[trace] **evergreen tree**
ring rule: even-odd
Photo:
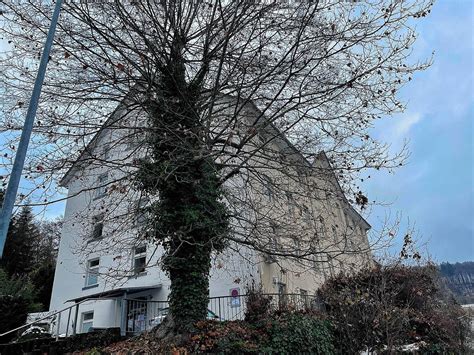
[[[41,303],[43,310],[48,310],[50,303],[55,271],[55,263],[44,262],[35,266],[34,270],[29,274],[29,278],[31,282],[34,287],[35,292],[35,302]]]
[[[39,232],[39,238],[36,239],[33,248],[33,252],[36,261],[32,272],[30,272],[29,277],[36,291],[36,301],[42,304],[45,310],[48,310],[50,302],[54,278],[57,253],[59,245],[60,235],[62,224],[62,218],[59,217],[55,220],[43,221],[38,224]]]
[[[24,206],[18,215],[13,217],[7,237],[1,262],[1,265],[10,276],[21,276],[26,275],[33,270],[35,262],[37,261],[37,252],[34,247],[41,236],[38,228],[34,221],[34,218],[31,207]]]
[[[35,290],[33,286],[26,277],[9,277],[5,271],[0,268],[0,333],[3,333],[24,324],[27,318],[28,312],[36,312],[40,310],[41,305],[37,303]],[[4,343],[10,341],[15,334],[11,334],[4,337],[0,338],[0,343]]]

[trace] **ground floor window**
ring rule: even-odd
[[[93,320],[94,312],[92,311],[88,312],[86,312],[82,313],[81,329],[81,333],[86,333],[90,331],[92,329],[93,325]]]
[[[278,284],[279,305],[280,310],[281,309],[285,309],[287,305],[287,288],[285,283],[280,282]]]
[[[300,289],[301,303],[304,309],[309,308],[310,302],[308,295],[308,291],[303,289]]]

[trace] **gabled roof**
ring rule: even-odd
[[[365,219],[352,205],[348,200],[341,186],[327,155],[324,151],[320,151],[315,158],[327,165],[326,170],[329,174],[329,177],[332,179],[337,190],[336,192],[344,203],[346,204],[346,210],[354,221],[361,223],[365,230],[369,230],[371,226]],[[308,166],[309,168],[314,167],[314,161],[312,165],[303,155],[289,140],[273,123],[270,123],[266,129],[273,131],[272,136],[278,137],[302,162],[302,165]],[[262,115],[262,113],[253,102],[250,102],[253,108],[258,114]]]
[[[107,120],[103,123],[99,129],[94,135],[91,140],[86,146],[84,150],[80,153],[78,157],[61,179],[58,185],[62,187],[66,187],[70,179],[81,167],[83,163],[87,163],[91,153],[102,136],[104,132],[116,123],[123,119],[123,116],[118,114],[127,107],[127,102],[132,95],[138,90],[134,87],[119,103],[112,112],[109,116]]]
[[[126,107],[126,102],[129,96],[128,94],[117,106],[106,121],[81,153],[78,158],[60,181],[60,186],[66,186],[75,172],[80,169],[82,163],[87,162],[88,156],[94,148],[104,131],[114,124],[121,120],[124,116],[118,115],[122,109]],[[366,230],[371,229],[370,225],[356,209],[351,204],[347,199],[341,186],[336,176],[329,160],[325,152],[321,151],[315,158],[327,165],[327,170],[331,179],[332,179],[337,190],[336,192],[346,205],[346,211],[351,214],[354,220],[360,222]],[[271,135],[277,139],[293,152],[294,156],[301,160],[303,166],[310,168],[314,167],[288,139],[271,121],[265,128],[265,131],[271,131]],[[258,108],[253,101],[249,101],[245,104],[250,106],[258,115],[264,116],[262,112]],[[229,95],[223,95],[221,96],[235,100],[237,99]],[[266,124],[264,119],[261,124]]]
[[[327,169],[332,179],[336,186],[338,194],[345,203],[348,208],[347,212],[352,215],[352,216],[355,221],[359,221],[363,225],[366,230],[370,230],[371,226],[365,219],[353,206],[347,199],[341,186],[334,172],[334,169],[331,164],[325,152],[321,151],[315,158],[321,161],[327,165]]]

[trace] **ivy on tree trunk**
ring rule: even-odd
[[[170,312],[177,331],[190,331],[197,320],[206,319],[209,289],[209,276],[212,252],[222,250],[223,242],[229,230],[228,215],[226,207],[222,200],[223,192],[218,179],[219,170],[215,161],[207,156],[209,152],[205,144],[205,128],[200,119],[200,83],[186,83],[179,41],[176,41],[175,51],[172,55],[173,60],[166,64],[165,73],[153,84],[154,91],[146,93],[147,101],[145,105],[149,119],[149,133],[147,138],[151,151],[151,155],[141,161],[138,177],[139,188],[160,198],[151,206],[153,238],[161,243],[165,249],[163,267],[168,273],[171,281]]]

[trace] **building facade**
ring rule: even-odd
[[[59,326],[59,333],[86,332],[91,328],[120,327],[125,331],[142,331],[159,322],[159,311],[166,309],[170,282],[160,266],[163,249],[147,237],[148,219],[143,207],[154,201],[134,188],[132,176],[136,159],[147,155],[143,137],[131,131],[130,127],[147,126],[141,112],[131,114],[120,104],[111,118],[96,135],[61,182],[68,190],[68,194],[50,309],[55,310],[78,304]],[[258,177],[243,174],[230,181],[225,187],[234,201],[251,200],[253,206],[233,203],[234,208],[249,221],[266,219],[262,226],[255,224],[254,233],[259,233],[255,246],[232,241],[223,252],[213,256],[210,280],[210,297],[224,297],[217,306],[210,301],[213,315],[221,319],[242,317],[244,312],[241,296],[251,286],[261,287],[263,292],[277,295],[314,295],[325,279],[339,272],[357,269],[371,262],[370,246],[366,235],[370,226],[345,198],[325,154],[319,154],[311,164],[305,161],[285,138],[270,127],[258,139],[262,140],[270,134],[277,138],[265,145],[271,153],[249,160],[256,166],[263,166]],[[287,178],[286,166],[308,166],[309,173],[296,172],[297,178]],[[236,223],[233,228],[236,235],[248,234],[249,226]],[[245,120],[257,114],[255,107],[249,106]],[[224,314],[219,308],[229,307],[240,311]],[[269,158],[272,154],[281,158],[284,151],[285,159]],[[265,249],[272,249],[276,253],[264,253]]]

